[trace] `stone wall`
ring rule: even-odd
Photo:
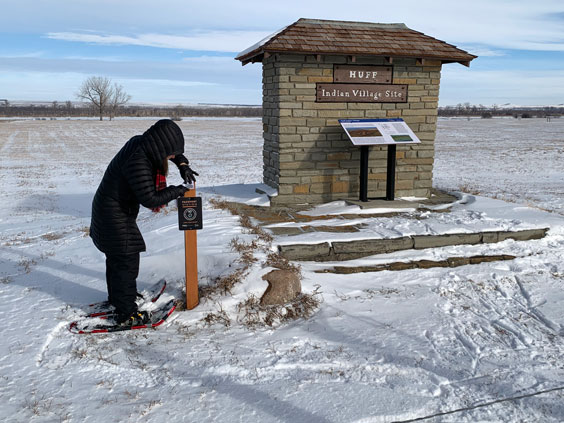
[[[403,118],[422,142],[418,144],[397,146],[396,197],[429,197],[432,184],[432,173],[441,65],[441,61],[426,61],[418,65],[416,59],[393,59],[393,84],[408,84],[408,103],[316,103],[316,82],[333,83],[333,68],[334,64],[367,65],[388,65],[384,58],[359,58],[353,63],[348,56],[320,56],[319,61],[314,55],[279,54],[263,59],[263,84],[264,182],[270,186],[278,189],[278,196],[272,199],[274,204],[321,203],[346,198],[358,198],[360,165],[360,148],[352,145],[337,119],[374,118]],[[386,188],[386,167],[387,147],[371,146],[370,151],[368,189],[368,197],[384,197]]]

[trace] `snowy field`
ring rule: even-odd
[[[194,311],[176,311],[166,325],[156,330],[103,335],[74,335],[68,331],[69,322],[79,317],[88,303],[105,299],[104,257],[87,237],[91,200],[107,164],[127,139],[148,129],[148,120],[88,121],[0,121],[0,317],[3,323],[0,333],[0,420],[8,422],[353,422],[358,423],[424,421],[459,422],[537,421],[561,422],[564,415],[564,120],[523,119],[465,120],[439,120],[436,148],[435,187],[464,192],[450,213],[412,212],[404,218],[366,218],[383,237],[420,233],[448,233],[477,229],[502,230],[549,227],[548,235],[543,240],[417,250],[371,257],[344,263],[358,265],[484,254],[511,254],[518,259],[467,266],[344,275],[314,272],[320,268],[343,263],[302,263],[303,290],[323,300],[310,319],[249,328],[238,305],[253,295],[261,296],[267,285],[260,277],[273,269],[265,265],[266,251],[258,249],[246,276],[228,295],[218,295],[203,301]],[[256,238],[241,227],[237,217],[211,206],[210,198],[227,198],[263,205],[268,201],[254,192],[262,177],[262,125],[259,119],[186,119],[179,123],[187,140],[186,154],[199,175],[198,190],[204,201],[204,229],[198,232],[198,260],[200,283],[204,286],[242,266],[230,242],[250,243]],[[183,236],[178,230],[176,213],[171,206],[163,213],[142,210],[138,222],[149,249],[142,256],[138,286],[143,289],[162,277],[170,281],[166,296],[182,297],[184,266]],[[350,211],[339,202],[317,212]],[[324,240],[342,239],[343,234],[326,234]],[[293,237],[278,237],[275,242],[287,242]],[[175,173],[169,183],[181,183]],[[209,315],[223,317],[210,323]]]
[[[552,119],[551,123],[543,119],[518,119],[510,118],[487,120],[473,118],[469,119],[449,119],[439,120],[436,144],[436,159],[434,177],[434,185],[445,190],[463,190],[476,194],[531,205],[564,214],[564,119]]]

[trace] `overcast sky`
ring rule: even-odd
[[[401,22],[413,29],[447,42],[478,56],[468,68],[456,63],[444,65],[441,78],[440,106],[460,103],[485,104],[558,105],[564,104],[564,0],[501,0],[445,1],[405,0],[399,2],[375,0],[319,1],[290,0],[212,1],[170,0],[0,0],[0,99],[56,101],[76,100],[75,94],[81,82],[89,76],[106,76],[122,85],[132,96],[132,102],[254,104],[261,104],[261,64],[249,64],[243,67],[235,58],[236,54],[270,34],[302,17],[311,18],[392,23]]]

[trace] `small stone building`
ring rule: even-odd
[[[272,198],[272,205],[309,203],[313,204],[348,198],[359,198],[360,147],[354,147],[339,124],[338,119],[402,118],[421,140],[421,144],[401,145],[397,147],[395,193],[397,197],[429,197],[431,193],[435,137],[441,67],[445,63],[457,62],[467,66],[476,57],[449,44],[408,28],[403,24],[387,24],[301,19],[240,53],[236,58],[244,64],[263,62],[263,83],[264,183],[278,190],[278,196]],[[368,197],[384,197],[386,188],[387,147],[371,146],[369,155]]]

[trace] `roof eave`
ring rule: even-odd
[[[299,54],[326,55],[347,55],[344,53],[316,51],[307,51],[303,50],[297,51],[276,49],[278,50],[263,49],[261,48],[248,53],[244,56],[234,58],[240,60],[243,66],[249,63],[253,63],[262,62],[265,55],[280,53]],[[354,56],[361,57],[398,57],[435,60],[439,60],[443,63],[459,63],[469,68],[471,61],[479,56],[472,55],[468,53],[468,56],[463,58],[443,57],[419,55],[399,55],[391,53],[383,53],[381,54],[353,54]]]

